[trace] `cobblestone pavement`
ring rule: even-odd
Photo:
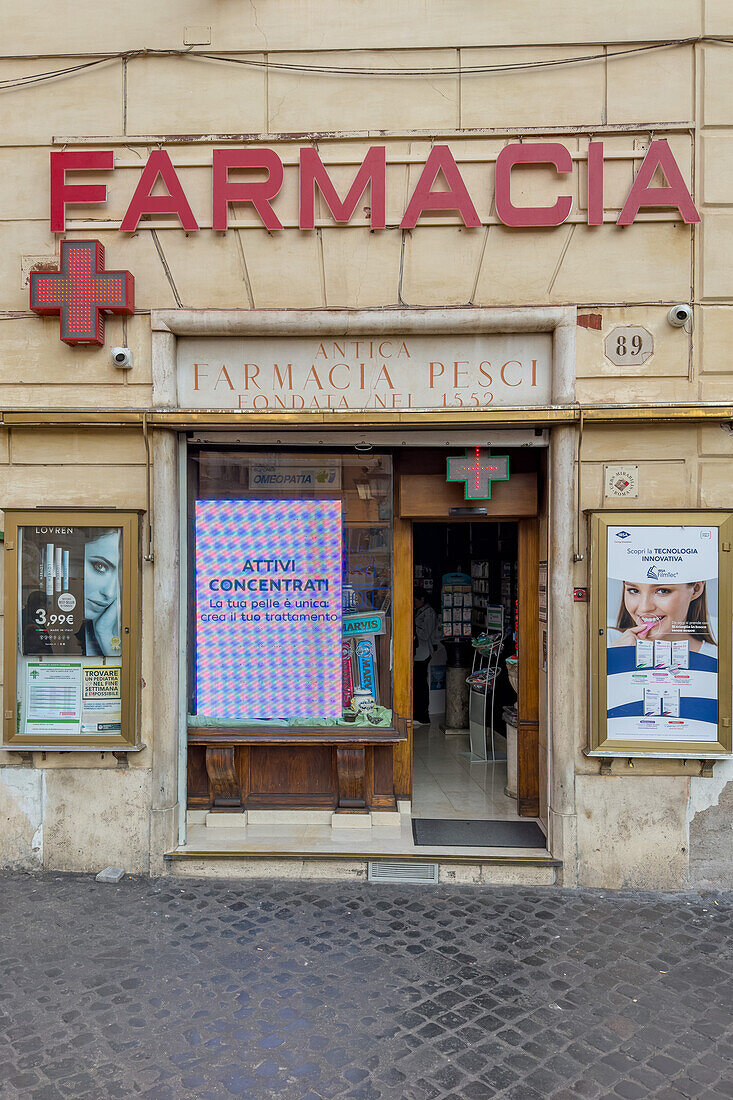
[[[348,882],[124,880],[117,886],[96,884],[90,875],[0,876],[0,1096],[53,1100],[70,1097],[249,1098],[395,1100],[614,1097],[632,1098],[733,1097],[733,896],[619,895],[546,889],[443,887],[427,889]]]

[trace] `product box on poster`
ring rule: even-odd
[[[129,750],[141,748],[138,737],[139,631],[139,514],[130,512],[68,510],[53,511],[12,511],[5,513],[5,592],[4,681],[6,702],[1,746],[6,749]]]
[[[731,754],[731,617],[733,606],[732,559],[733,513],[716,511],[654,512],[608,512],[590,513],[591,575],[591,626],[590,653],[591,735],[588,755],[635,757],[639,756],[711,759]]]

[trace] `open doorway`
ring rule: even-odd
[[[413,817],[485,820],[517,819],[517,649],[519,613],[519,525],[515,521],[479,521],[413,522],[413,566],[417,613],[413,692],[416,722],[413,734]],[[427,694],[428,716],[424,712],[424,699]]]

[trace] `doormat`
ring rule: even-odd
[[[413,818],[412,823],[414,841],[416,846],[499,847],[546,848],[546,837],[535,821],[510,820],[423,819]]]

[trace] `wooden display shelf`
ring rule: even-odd
[[[309,744],[383,744],[404,741],[408,736],[408,720],[393,714],[393,725],[388,727],[364,726],[306,726],[274,727],[251,726],[237,729],[225,726],[202,728],[188,726],[188,744],[230,746],[244,745]]]
[[[189,728],[188,749],[189,808],[203,808],[216,812],[256,808],[326,808],[345,813],[373,810],[396,811],[392,756],[394,745],[407,742],[411,722],[393,714],[393,726],[383,728],[305,727],[273,728],[251,727],[239,730],[224,727],[202,730]]]
[[[344,520],[344,526],[351,528],[361,528],[365,529],[376,528],[388,528],[392,525],[390,521],[373,521],[373,522],[358,520]]]
[[[236,747],[240,745],[296,745],[317,744],[322,745],[351,744],[385,744],[401,742],[407,739],[407,728],[389,727],[361,727],[351,730],[346,727],[294,727],[266,730],[259,728],[237,730],[225,729],[202,729],[188,727],[188,742],[192,745],[217,745],[223,747]]]

